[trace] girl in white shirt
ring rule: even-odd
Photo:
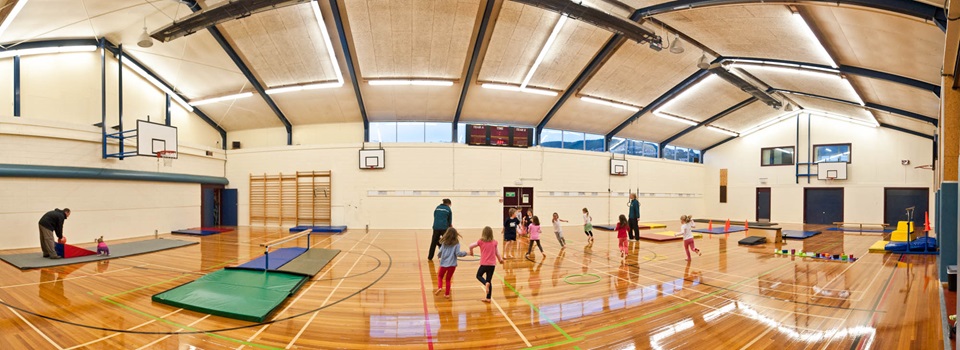
[[[592,223],[592,219],[587,208],[583,208],[582,212],[583,212],[584,227],[584,231],[588,238],[588,244],[590,244],[594,241],[592,230],[593,226]]]
[[[552,221],[555,234],[558,240],[561,245],[561,249],[565,248],[565,240],[562,234],[562,230],[560,222],[569,222],[566,220],[560,219],[558,213],[554,212],[553,215]]]
[[[694,242],[694,238],[692,232],[692,230],[695,226],[692,220],[692,216],[688,215],[684,215],[680,217],[681,224],[680,232],[675,235],[678,236],[683,236],[683,240],[685,252],[687,257],[685,260],[690,261],[691,260],[690,251],[691,249],[695,252],[700,256],[701,254],[700,250],[695,247]]]

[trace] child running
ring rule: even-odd
[[[617,231],[618,245],[620,251],[621,259],[627,256],[628,252],[627,233],[630,228],[629,227],[627,219],[625,215],[621,214],[619,217],[619,221],[616,225],[615,230]]]
[[[528,228],[529,238],[529,244],[528,251],[525,256],[529,259],[535,242],[541,253],[543,258],[547,258],[545,254],[540,243],[540,236],[541,232],[540,221],[537,216],[531,216],[531,223]]]
[[[588,245],[592,243],[594,239],[592,231],[593,226],[592,225],[592,219],[587,208],[583,208],[584,230],[585,233],[588,237]]]
[[[691,261],[690,251],[691,249],[696,252],[699,257],[701,254],[700,250],[695,247],[693,234],[692,233],[692,228],[695,227],[694,223],[692,221],[692,216],[688,215],[683,215],[680,219],[682,225],[679,233],[675,234],[675,236],[683,236],[683,240],[686,257],[685,261]]]
[[[562,234],[562,229],[559,222],[567,222],[569,221],[560,219],[558,213],[554,212],[552,222],[553,223],[554,231],[558,241],[561,245],[561,249],[565,249],[565,240]]]
[[[517,217],[518,211],[512,207],[508,214],[508,219],[504,220],[502,232],[504,241],[504,252],[503,254],[504,258],[510,258],[514,256],[508,252],[516,250],[517,230],[518,226],[520,226],[520,221]]]
[[[452,276],[457,267],[457,258],[466,256],[466,252],[460,250],[459,240],[460,236],[455,228],[450,227],[438,241],[441,245],[439,253],[440,266],[438,274],[438,288],[435,292],[438,296],[443,290],[443,282],[446,281],[446,287],[445,298],[450,299],[451,282]]]
[[[480,265],[477,272],[477,278],[484,286],[486,290],[486,298],[480,300],[487,303],[491,302],[491,296],[492,288],[491,283],[497,262],[503,265],[503,260],[500,255],[497,246],[497,241],[493,239],[493,232],[491,227],[487,226],[482,231],[481,239],[469,246],[471,256],[474,256],[474,248],[479,247],[481,251]]]

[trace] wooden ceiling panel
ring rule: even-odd
[[[697,121],[705,120],[737,104],[750,97],[750,95],[715,75],[711,74],[705,78],[673,98],[660,108],[663,111]]]
[[[670,53],[666,50],[658,52],[651,49],[646,45],[627,41],[622,45],[585,85],[580,93],[584,95],[599,97],[629,104],[645,106],[697,71],[696,63],[702,53],[689,48],[683,53],[678,55]]]
[[[530,6],[510,1],[505,1],[498,17],[479,72],[479,80],[483,82],[494,82],[518,84],[522,82],[550,34],[559,19],[558,14]]]
[[[933,118],[938,118],[940,111],[940,98],[931,92],[926,90],[922,90],[907,86],[882,80],[861,77],[859,76],[847,76],[853,81],[862,89],[865,101],[913,112]]]

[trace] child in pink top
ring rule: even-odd
[[[499,253],[497,246],[497,242],[493,238],[493,230],[488,226],[483,229],[481,239],[469,246],[471,256],[474,256],[474,248],[479,247],[481,251],[480,266],[477,273],[477,279],[485,286],[486,292],[486,298],[480,300],[489,303],[491,299],[492,288],[491,283],[497,262],[502,264],[503,260]]]
[[[615,228],[617,232],[617,237],[619,242],[618,246],[621,254],[621,258],[625,257],[628,253],[628,245],[627,240],[629,227],[627,219],[625,215],[621,214],[619,217],[619,221]]]
[[[531,223],[528,228],[529,236],[529,244],[528,251],[525,256],[529,259],[535,242],[541,253],[544,258],[546,257],[544,252],[540,243],[540,236],[541,232],[540,221],[536,215],[531,218]]]

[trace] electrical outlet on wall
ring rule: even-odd
[[[908,165],[910,164],[910,160],[901,160],[901,164],[904,165]]]

